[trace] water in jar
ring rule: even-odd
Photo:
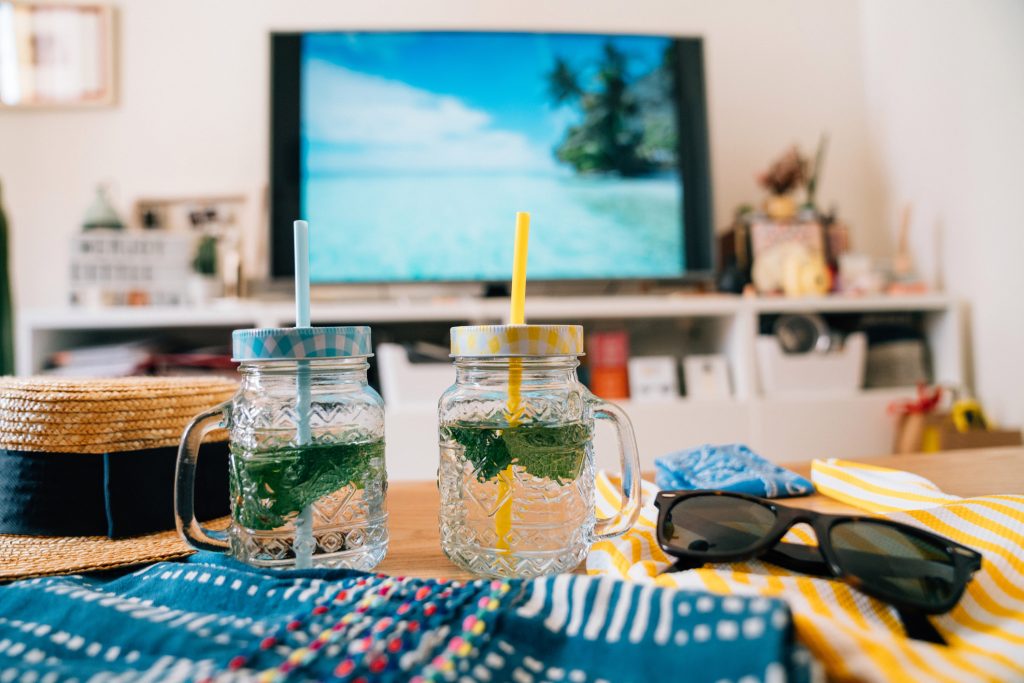
[[[594,464],[591,444],[592,428],[582,421],[552,425],[538,424],[487,426],[478,423],[443,425],[440,434],[441,457],[439,477],[441,497],[441,547],[452,561],[478,575],[493,577],[530,577],[573,570],[586,556],[594,531]]]
[[[311,537],[304,540],[312,549],[312,567],[339,567],[368,570],[383,560],[388,540],[384,499],[386,483],[383,439],[350,443],[323,443],[256,450],[245,449],[232,444],[230,458],[230,487],[233,521],[229,536],[233,556],[245,562],[259,566],[295,566],[297,553],[303,549],[302,529],[311,530]],[[301,514],[308,524],[297,524]]]

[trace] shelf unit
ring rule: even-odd
[[[580,323],[590,330],[624,326],[630,329],[634,354],[714,352],[727,356],[733,383],[732,399],[704,402],[683,397],[664,403],[620,402],[635,423],[644,468],[651,469],[654,458],[670,451],[707,442],[744,442],[770,459],[780,461],[822,457],[850,457],[882,454],[891,448],[894,421],[885,409],[891,401],[912,396],[914,388],[866,390],[847,395],[782,398],[764,396],[759,386],[754,345],[761,317],[783,313],[849,314],[903,312],[920,314],[936,382],[961,385],[965,381],[960,307],[948,297],[940,294],[893,297],[771,299],[716,295],[672,295],[530,298],[526,310],[531,322]],[[292,326],[294,313],[289,301],[224,301],[201,308],[153,308],[28,310],[18,317],[17,330],[17,370],[21,376],[39,372],[53,352],[83,345],[163,335],[197,344],[226,344],[231,328]],[[313,324],[370,324],[377,342],[397,329],[443,331],[450,324],[507,323],[507,303],[499,299],[458,298],[408,299],[355,302],[313,302]],[[389,405],[387,430],[389,469],[393,479],[428,479],[434,477],[437,464],[435,405]],[[600,427],[596,444],[600,466],[615,466],[609,430]]]

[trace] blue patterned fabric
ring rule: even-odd
[[[656,484],[663,490],[719,489],[769,498],[807,495],[814,492],[813,484],[805,478],[768,461],[741,444],[721,445],[710,445],[679,451],[656,459]]]
[[[657,680],[720,681],[807,680],[806,651],[794,646],[790,612],[783,601],[680,591],[580,575],[563,575],[529,581],[476,580],[467,582],[406,579],[338,570],[260,571],[211,553],[200,553],[183,563],[159,563],[119,578],[70,576],[25,580],[0,588],[0,680],[295,681],[569,681],[573,683]]]
[[[233,361],[291,360],[335,358],[372,355],[370,328],[366,326],[342,326],[338,327],[265,328],[236,330],[232,333]]]

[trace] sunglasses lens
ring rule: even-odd
[[[865,585],[890,595],[898,596],[923,608],[937,608],[950,600],[957,590],[957,584],[953,558],[945,547],[931,540],[908,534],[890,525],[865,520],[852,520],[838,523],[830,530],[831,544],[841,567],[845,572],[859,579]]]
[[[700,495],[681,499],[671,509],[662,528],[662,537],[670,547],[692,552],[729,553],[743,552],[753,547],[766,536],[773,526],[776,518],[772,510],[758,503],[737,497],[718,495]]]

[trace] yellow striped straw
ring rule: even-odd
[[[530,221],[530,214],[526,212],[516,212],[516,225],[514,249],[510,313],[509,323],[515,325],[525,324],[525,298],[527,259]]]
[[[529,234],[530,214],[526,212],[516,212],[516,223],[510,308],[510,325],[525,325],[525,304],[526,272]],[[511,529],[512,513],[512,489],[514,473],[511,464],[498,475],[498,498],[499,504],[495,512],[495,526],[498,550],[507,553],[509,549],[507,537]],[[506,406],[506,419],[510,428],[517,426],[522,415],[521,400],[522,361],[518,358],[509,358],[509,381],[508,400]]]

